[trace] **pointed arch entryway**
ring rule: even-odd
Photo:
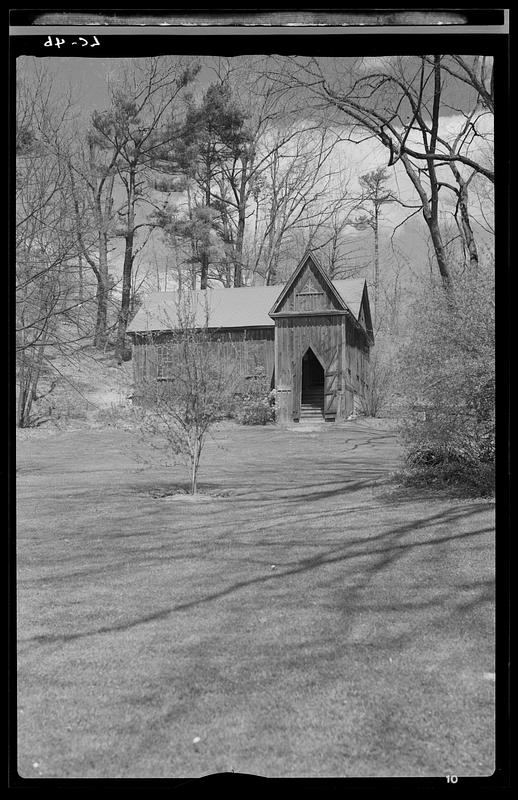
[[[301,410],[300,414],[301,418],[323,418],[324,410],[324,396],[325,374],[324,367],[317,356],[311,346],[307,348],[302,357],[301,374]]]

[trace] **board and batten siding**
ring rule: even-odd
[[[343,415],[342,389],[340,377],[343,349],[342,321],[343,315],[326,315],[318,315],[277,317],[276,322],[276,346],[277,350],[276,395],[277,421],[284,423],[299,419],[302,381],[302,360],[306,351],[311,348],[324,369],[324,394],[327,407],[326,415],[332,418]],[[329,400],[332,393],[336,397],[334,401]]]
[[[200,345],[211,349],[216,360],[223,365],[228,364],[229,369],[244,377],[263,371],[269,380],[273,380],[274,362],[274,327],[252,330],[210,331],[210,340]],[[133,362],[135,397],[139,396],[139,387],[148,386],[154,382],[168,379],[168,366],[174,364],[176,351],[180,348],[173,333],[166,332],[153,335],[134,335],[133,354]]]
[[[300,420],[303,356],[310,347],[324,369],[324,416],[326,420],[344,419],[353,413],[355,396],[363,395],[366,385],[369,344],[366,331],[345,308],[332,285],[312,258],[307,258],[287,284],[272,313],[276,326],[276,418],[278,422],[287,423]]]
[[[302,358],[310,347],[324,368],[324,412],[327,419],[346,418],[354,412],[355,396],[363,396],[367,387],[369,352],[365,336],[346,314],[320,314],[304,316],[298,315],[276,318],[276,419],[284,424],[300,418],[300,411],[302,376]]]

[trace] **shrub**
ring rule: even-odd
[[[417,461],[407,463],[411,466],[397,476],[403,485],[424,489],[438,490],[453,489],[467,496],[490,496],[494,493],[495,472],[493,463],[469,462],[461,460],[442,460],[437,453],[432,462],[424,463]]]
[[[361,416],[378,417],[386,410],[393,387],[393,354],[388,341],[379,335],[377,341],[370,354],[367,370],[367,384],[364,389],[363,395],[360,399],[358,411]]]
[[[119,403],[112,403],[108,406],[99,408],[95,415],[95,424],[102,429],[107,428],[113,428],[125,430],[132,430],[133,426],[132,411],[132,407],[129,403],[121,402]]]
[[[234,417],[240,424],[247,425],[266,425],[274,420],[274,392],[270,391],[270,387],[269,382],[263,372],[258,372],[247,379],[242,391],[236,399],[234,410]]]
[[[30,414],[27,418],[25,427],[36,427],[49,422],[59,427],[66,426],[69,421],[83,421],[87,419],[88,402],[82,393],[72,384],[58,378],[50,380],[46,378],[40,382],[38,388],[41,393],[32,401]]]
[[[410,450],[406,456],[406,462],[412,465],[424,467],[432,467],[449,464],[461,465],[467,465],[473,462],[468,453],[449,445],[435,445],[432,443],[421,443]]]
[[[409,412],[402,433],[407,452],[406,461],[409,472],[414,469],[416,481],[429,481],[436,485],[449,485],[456,483],[486,493],[493,481],[495,450],[495,401],[494,296],[492,270],[458,277],[454,285],[453,298],[447,298],[441,287],[428,287],[415,303],[410,321],[408,340],[401,354],[401,381],[405,384]],[[421,408],[421,419],[416,419],[415,410]]]

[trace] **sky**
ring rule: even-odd
[[[45,61],[55,75],[57,91],[71,87],[84,120],[88,119],[94,109],[102,109],[107,107],[109,100],[107,80],[114,76],[123,59],[118,58],[85,58],[60,56],[46,57]],[[359,190],[358,177],[378,167],[387,165],[387,150],[373,139],[356,144],[345,142],[340,145],[341,157],[346,163],[351,179],[351,191]],[[427,246],[422,239],[423,224],[418,217],[398,230],[397,238],[403,251],[422,260],[427,258]],[[446,95],[447,103],[441,121],[441,127],[454,132],[462,121],[462,112],[467,105],[465,95],[460,88]],[[392,189],[397,190],[402,201],[409,204],[416,204],[415,193],[403,167],[400,163],[395,169],[390,170]],[[384,207],[381,225],[382,237],[385,230],[388,237],[392,229],[401,223],[413,210],[394,203]],[[353,59],[320,59],[324,71],[331,79],[340,80],[347,76]],[[205,57],[201,59],[203,67],[197,77],[197,93],[202,93],[216,75],[209,67],[218,60]],[[354,60],[357,73],[387,68],[387,58],[368,57],[359,62]],[[166,257],[163,246],[156,240],[149,249],[149,258],[161,261]],[[22,57],[18,61],[18,69],[23,72],[32,68],[33,60]],[[405,62],[408,69],[412,69],[412,56]],[[359,235],[351,228],[351,239]],[[114,259],[115,265],[119,257],[116,250]],[[490,125],[489,117],[481,124]]]
[[[106,80],[125,59],[119,58],[102,58],[68,57],[64,55],[58,57],[46,56],[44,60],[50,65],[56,76],[57,80],[65,86],[69,85],[74,88],[86,112],[106,106],[108,99]],[[398,56],[369,56],[361,59],[355,58],[318,58],[324,73],[332,83],[333,79],[339,83],[354,69],[354,76],[378,70],[383,72]],[[455,116],[458,112],[468,108],[468,94],[460,83],[447,82],[443,96],[444,102],[441,112],[443,116]],[[215,57],[200,56],[202,68],[196,80],[202,90],[208,85],[214,73],[210,68],[210,64],[217,64],[219,58]],[[410,74],[417,65],[417,59],[407,55],[404,59],[405,69]],[[223,60],[238,63],[249,57],[239,56]],[[20,56],[19,63],[28,63],[31,59]],[[301,64],[308,59],[303,58]]]
[[[119,66],[123,63],[124,59],[118,58],[97,58],[69,57],[48,57],[40,60],[48,64],[56,79],[57,90],[72,88],[74,96],[81,107],[85,116],[89,116],[93,110],[101,110],[109,105],[108,79],[115,74]],[[213,73],[205,66],[196,78],[201,90],[209,84]],[[31,68],[32,57],[19,57],[17,67],[22,70]]]

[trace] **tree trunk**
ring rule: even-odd
[[[400,159],[403,164],[410,179],[414,185],[421,201],[423,216],[430,232],[431,237],[439,271],[445,292],[448,297],[452,299],[452,285],[449,265],[441,235],[438,219],[438,211],[436,203],[430,204],[427,192],[415,170],[406,155],[402,155]]]
[[[273,215],[271,215],[271,229],[268,237],[267,266],[265,278],[266,280],[266,285],[274,285],[276,281],[277,277],[279,238],[276,238],[273,223]]]
[[[28,417],[32,403],[29,390],[30,384],[29,374],[27,360],[25,352],[22,352],[19,357],[19,390],[17,408],[17,426],[21,428],[27,427]]]
[[[38,384],[41,374],[43,364],[44,354],[45,349],[42,345],[38,350],[31,379],[31,397],[32,401],[37,401],[37,390]]]
[[[451,276],[447,257],[439,226],[437,221],[424,213],[424,217],[429,229],[439,270],[444,288],[447,294],[451,294],[452,286]]]
[[[280,244],[277,243],[276,247],[273,252],[271,256],[269,265],[267,285],[273,285],[276,283],[278,275],[279,251]]]
[[[77,325],[79,329],[81,319],[81,315],[83,310],[84,296],[84,284],[83,261],[83,257],[81,253],[79,253],[78,258],[78,280],[79,284],[78,289],[78,298],[77,321]]]
[[[197,436],[194,443],[194,448],[191,459],[191,494],[197,494],[197,480],[200,457],[200,444]]]
[[[243,247],[246,221],[246,190],[248,177],[247,170],[248,160],[245,158],[241,160],[242,169],[241,174],[241,181],[239,189],[238,220],[235,252],[236,256],[234,272],[234,286],[238,287],[242,286]]]
[[[469,255],[470,269],[477,270],[479,263],[478,250],[472,228],[469,212],[469,200],[467,184],[455,164],[450,163],[451,170],[455,177],[459,187],[458,198],[458,208],[460,212],[460,220],[459,229],[465,246]]]
[[[100,349],[104,349],[107,339],[107,322],[108,306],[109,292],[108,288],[104,283],[102,279],[98,279],[96,295],[96,304],[97,308],[95,329],[93,345]]]
[[[206,289],[207,287],[208,278],[209,258],[207,251],[203,249],[200,255],[200,263],[201,267],[200,276],[200,289]]]
[[[37,388],[43,362],[45,346],[46,334],[44,334],[42,345],[38,348],[37,355],[33,355],[32,348],[23,351],[18,355],[19,367],[19,393],[18,397],[16,421],[17,427],[22,428],[30,427],[30,417],[33,403],[37,398]]]
[[[336,227],[333,228],[332,244],[330,256],[329,267],[329,279],[334,280],[337,272],[338,250],[338,239],[339,235]]]
[[[107,339],[108,311],[109,292],[108,253],[109,231],[113,209],[113,190],[115,178],[113,171],[99,182],[94,191],[94,210],[99,246],[99,255],[98,266],[94,265],[88,254],[87,249],[83,250],[85,256],[92,267],[97,280],[97,289],[96,296],[97,308],[96,323],[94,335],[94,346],[100,349],[105,347]],[[92,176],[96,175],[97,169],[93,144],[90,148],[90,170]]]
[[[107,339],[108,309],[109,295],[109,285],[107,255],[107,242],[105,236],[101,234],[99,248],[99,266],[96,275],[97,280],[96,303],[97,308],[94,338],[94,346],[100,349],[105,347]]]
[[[97,305],[97,312],[94,339],[94,346],[100,349],[105,347],[107,339],[108,311],[109,293],[110,292],[108,266],[108,235],[105,229],[106,225],[102,213],[98,213],[99,238],[99,260],[98,267],[95,272],[97,283],[96,301]]]
[[[126,235],[125,246],[125,252],[123,268],[121,309],[119,313],[117,334],[116,349],[115,353],[118,363],[122,363],[124,356],[126,331],[129,317],[131,294],[131,283],[133,263],[133,256],[134,234],[133,228],[131,228]]]
[[[135,169],[132,164],[129,171],[127,187],[127,224],[125,238],[125,250],[123,267],[121,308],[118,317],[118,323],[115,356],[120,365],[124,359],[126,331],[129,317],[131,294],[131,284],[134,256],[133,252],[135,235],[135,212],[134,208],[135,200]]]
[[[221,212],[221,217],[223,232],[223,241],[225,245],[225,264],[222,274],[224,278],[224,284],[226,288],[231,288],[233,284],[232,263],[232,257],[228,254],[233,246],[233,241],[232,232],[229,220],[229,216],[225,204],[223,202]],[[220,186],[220,192],[222,195],[223,191]]]
[[[234,273],[234,286],[238,287],[242,286],[242,260],[245,224],[245,220],[244,209],[240,208],[239,212],[237,234],[236,239]]]
[[[196,290],[197,286],[197,278],[196,259],[196,248],[195,244],[193,240],[191,240],[191,245],[192,261],[190,273],[191,285],[191,290]]]
[[[374,298],[374,321],[377,322],[378,314],[379,286],[379,208],[377,203],[375,203],[374,218]]]
[[[444,288],[448,297],[452,298],[452,290],[450,270],[439,224],[439,187],[434,160],[429,160],[428,165],[428,174],[430,182],[430,202],[423,205],[423,213],[429,228]],[[439,121],[441,94],[441,55],[434,55],[434,92],[431,128],[429,146],[429,152],[434,153],[436,149]]]

